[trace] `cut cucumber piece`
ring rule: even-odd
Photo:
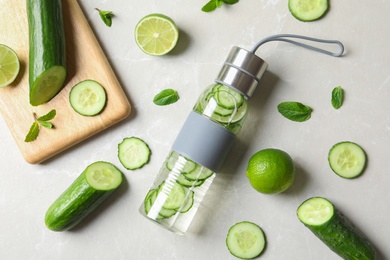
[[[243,96],[239,93],[233,90],[228,87],[223,85],[219,85],[219,86],[215,92],[214,97],[218,104],[222,107],[228,109],[234,109],[240,107],[244,100]]]
[[[181,185],[185,187],[196,187],[201,186],[204,182],[204,180],[193,180],[186,178],[184,174],[179,174],[176,180],[176,182],[177,182]]]
[[[195,181],[203,181],[212,176],[214,172],[202,166],[198,165],[196,165],[196,167],[192,172],[188,173],[183,173],[184,177],[190,180]]]
[[[215,120],[224,124],[233,124],[238,122],[244,119],[247,114],[248,111],[247,104],[245,101],[236,112],[231,114],[232,115],[224,116],[220,116],[220,115],[216,113],[211,116],[211,118]]]
[[[261,228],[257,225],[251,222],[243,221],[244,222],[239,222],[232,226],[229,230],[226,239],[226,243],[227,247],[231,254],[238,258],[245,259],[252,259],[260,255],[264,249],[266,242],[264,234]]]
[[[88,166],[77,179],[73,182],[69,188],[62,193],[59,197],[49,208],[45,216],[45,223],[48,228],[54,231],[62,231],[70,229],[79,223],[111,194],[115,190],[119,187],[122,182],[122,173],[113,165],[107,162],[99,161]]]
[[[336,174],[344,178],[354,178],[362,174],[365,168],[366,164],[366,155],[364,151],[358,144],[347,141],[343,141],[345,142],[340,142],[334,145],[330,150],[328,156],[328,161],[331,168]]]
[[[172,152],[168,159],[167,158],[166,167],[171,171],[175,169],[175,171],[179,171],[181,173],[189,173],[193,171],[195,169],[196,165],[194,162],[182,156],[175,152]]]
[[[307,227],[334,252],[344,259],[352,260],[357,259],[373,260],[376,259],[376,253],[375,249],[363,234],[327,199],[320,197],[314,197],[305,201],[298,207],[297,212],[298,219]]]
[[[178,210],[178,212],[182,213],[186,213],[187,212],[192,208],[194,201],[194,191],[187,189],[185,189],[186,195],[187,193],[186,198],[184,203]]]
[[[30,97],[30,105],[37,106],[46,103],[59,93],[63,87],[65,82],[67,72],[66,67],[65,37],[63,21],[61,0],[27,0],[27,13],[29,32],[29,75]]]
[[[69,96],[69,100],[72,107],[76,112],[82,115],[87,116],[93,116],[98,114],[102,111],[106,104],[107,99],[105,89],[97,82],[93,80],[84,80],[73,87],[70,92]]]
[[[149,146],[142,139],[135,137],[130,137],[128,138],[124,138],[122,142],[118,146],[118,156],[119,160],[124,167],[129,170],[135,170],[141,168],[149,162],[151,153]]]
[[[288,3],[288,7],[292,15],[298,20],[307,22],[316,20],[322,17],[327,11],[329,7],[329,5],[328,0],[289,0]]]
[[[163,205],[164,209],[171,209],[176,210],[180,208],[180,207],[183,203],[185,199],[186,194],[185,193],[184,187],[179,184],[176,182],[165,182],[160,186],[159,193],[163,192],[162,193],[166,194],[167,197]]]

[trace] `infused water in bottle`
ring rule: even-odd
[[[251,97],[267,67],[266,63],[253,53],[237,47],[233,47],[220,72],[214,83],[205,89],[198,99],[193,109],[188,116],[154,182],[147,194],[139,211],[147,218],[176,233],[184,234],[190,225],[203,199],[232,146],[236,136],[242,127],[248,112],[247,100]]]

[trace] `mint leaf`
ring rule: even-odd
[[[40,127],[39,129],[39,124],[35,121],[31,126],[29,131],[25,138],[25,142],[30,142],[34,141],[38,137],[39,131]]]
[[[235,4],[239,2],[239,0],[221,0],[225,3],[231,5]]]
[[[109,27],[111,27],[112,23],[112,19],[113,15],[112,11],[100,10],[98,8],[94,8],[98,11],[101,18],[105,24]]]
[[[54,109],[52,110],[48,113],[45,115],[38,118],[37,117],[37,121],[48,121],[54,119],[54,118],[56,115],[56,110]]]
[[[52,124],[53,123],[42,121],[37,121],[39,124],[46,128],[51,129],[55,126]]]
[[[288,101],[289,102],[284,102],[280,103],[277,107],[278,111],[285,117],[290,120],[298,122],[302,122],[308,120],[311,116],[312,108],[301,103],[300,102]]]
[[[43,127],[51,129],[54,128],[54,125],[47,121],[54,119],[54,118],[56,115],[56,110],[54,109],[53,108],[50,112],[45,115],[41,116],[37,118],[37,117],[35,113],[33,113],[35,120],[30,128],[29,132],[28,133],[25,138],[25,142],[31,142],[36,140],[39,134],[40,130],[40,125],[44,126]]]
[[[224,1],[222,0],[211,0],[203,6],[201,10],[204,12],[209,12],[213,11],[217,8],[221,7],[223,5]]]
[[[171,104],[176,102],[179,98],[178,92],[172,89],[166,89],[164,90],[163,90],[154,97],[153,102],[157,105],[162,106]]]
[[[332,105],[335,109],[339,109],[342,105],[343,103],[344,93],[343,89],[339,86],[337,87],[335,87],[332,92],[332,96],[331,101]]]

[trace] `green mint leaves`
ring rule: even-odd
[[[36,119],[31,126],[29,131],[25,138],[25,142],[31,142],[37,139],[40,130],[40,126],[42,126],[46,128],[52,129],[54,126],[51,122],[48,121],[53,120],[56,115],[56,110],[53,109],[48,113],[47,114],[37,118]],[[36,117],[36,115],[34,112],[34,117]]]
[[[111,27],[112,23],[112,19],[113,15],[112,11],[101,10],[97,8],[94,8],[98,11],[101,18],[105,24],[109,27]]]
[[[240,1],[238,0],[211,0],[203,6],[201,10],[204,12],[211,12],[220,7],[224,4],[232,5],[237,3]]]
[[[166,89],[164,90],[163,90],[154,97],[153,101],[156,105],[163,106],[168,105],[174,103],[179,100],[179,97],[178,92],[172,89]]]
[[[331,102],[332,106],[336,109],[339,109],[342,105],[343,103],[344,93],[343,89],[340,86],[333,88]]]
[[[285,102],[283,102],[278,105],[277,108],[279,112],[280,113],[286,118],[296,122],[303,122],[308,120],[311,116],[312,108],[299,102],[289,101]]]

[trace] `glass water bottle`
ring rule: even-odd
[[[242,127],[248,112],[247,100],[251,97],[267,67],[266,63],[253,53],[237,47],[233,47],[220,72],[215,82],[206,88],[200,96],[185,122],[174,143],[153,184],[145,197],[140,209],[141,214],[165,228],[179,234],[184,234],[190,225],[203,199],[232,146],[236,136]]]

